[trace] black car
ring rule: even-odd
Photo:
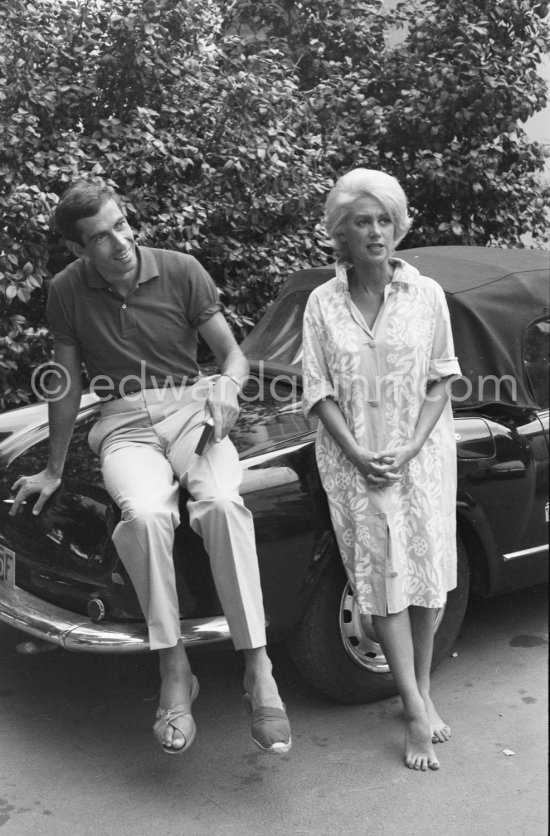
[[[446,293],[462,375],[453,386],[458,472],[458,584],[438,618],[434,652],[434,666],[450,651],[460,629],[470,591],[489,596],[546,581],[548,574],[548,436],[549,254],[539,250],[468,247],[432,247],[398,252],[400,256],[440,283]],[[241,345],[250,362],[251,375],[242,397],[242,413],[232,435],[245,468],[241,494],[254,515],[269,641],[286,640],[301,673],[319,690],[342,702],[364,702],[397,692],[373,630],[365,633],[341,564],[314,458],[315,418],[304,418],[300,402],[301,327],[304,308],[311,289],[334,275],[331,267],[298,271],[288,279],[275,302]],[[29,635],[21,647],[31,651],[45,641],[74,651],[133,652],[148,650],[147,631],[135,593],[110,539],[118,515],[103,486],[98,462],[87,446],[87,434],[99,408],[98,398],[89,393],[83,397],[63,483],[38,518],[31,514],[32,500],[15,519],[9,516],[11,486],[19,475],[41,470],[47,455],[47,405],[40,403],[0,414],[0,619]],[[201,541],[187,525],[184,494],[174,553],[180,603],[182,640],[190,647],[230,639]]]

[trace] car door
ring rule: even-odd
[[[519,422],[515,430],[524,443],[528,458],[526,465],[531,472],[534,483],[525,526],[520,541],[503,553],[503,574],[508,585],[523,585],[523,580],[542,573],[541,580],[547,577],[548,567],[549,481],[549,390],[548,377],[549,355],[549,317],[542,317],[537,319],[525,329],[522,342],[524,371],[534,398],[541,407],[537,414],[532,414],[523,422]]]

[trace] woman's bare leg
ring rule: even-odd
[[[426,706],[431,730],[433,743],[448,741],[451,735],[451,729],[440,717],[432,701],[430,694],[430,670],[432,661],[435,621],[439,610],[422,607],[410,606],[409,611],[414,651],[414,658],[417,686]]]
[[[383,616],[371,616],[379,641],[382,646],[392,673],[396,681],[403,704],[406,728],[405,737],[405,763],[409,768],[425,771],[429,768],[438,770],[439,764],[433,746],[429,719],[425,703],[417,685],[415,665],[415,653],[409,612],[407,608],[401,612]]]

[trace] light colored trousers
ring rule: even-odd
[[[174,532],[180,521],[178,507],[180,484],[192,495],[187,504],[192,529],[203,538],[216,588],[236,649],[260,648],[266,644],[265,621],[252,517],[239,494],[242,471],[236,450],[228,438],[209,445],[200,457],[194,452],[202,431],[206,415],[205,402],[212,385],[210,380],[201,380],[192,386],[179,389],[145,390],[104,404],[100,417],[89,434],[90,447],[100,456],[103,478],[107,490],[121,511],[121,518],[111,538],[133,583],[148,626],[151,650],[174,647],[180,639],[179,611],[173,560]]]

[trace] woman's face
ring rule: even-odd
[[[378,201],[371,197],[363,197],[357,199],[350,207],[339,234],[346,243],[352,263],[367,266],[380,265],[387,262],[393,253],[395,234],[395,226],[391,217]]]

